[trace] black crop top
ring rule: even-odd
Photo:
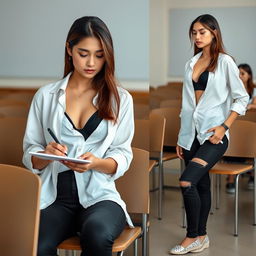
[[[206,88],[209,74],[209,71],[205,70],[199,77],[197,82],[195,82],[192,78],[193,86],[195,91],[198,90],[203,90],[203,92]]]

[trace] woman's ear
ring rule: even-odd
[[[72,51],[70,47],[68,42],[66,42],[66,47],[68,55],[72,57]]]

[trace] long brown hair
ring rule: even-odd
[[[115,78],[115,70],[114,51],[112,38],[110,32],[105,24],[102,20],[97,17],[91,16],[86,16],[78,19],[73,23],[71,27],[67,36],[66,43],[69,47],[71,49],[83,39],[87,37],[93,37],[97,38],[100,42],[102,46],[105,59],[105,62],[101,70],[93,79],[93,88],[97,91],[98,95],[98,106],[99,116],[107,120],[112,120],[116,123],[119,112],[120,106],[120,99],[117,88],[117,82]],[[69,55],[67,51],[67,45],[65,51],[65,56],[64,77],[69,73],[75,70],[74,69],[73,62]]]
[[[218,59],[219,53],[223,53],[226,54],[224,46],[222,39],[221,31],[219,25],[217,21],[212,15],[208,14],[203,14],[205,15],[201,15],[194,20],[191,24],[189,30],[189,36],[192,44],[192,37],[193,27],[196,22],[197,22],[201,23],[204,27],[210,31],[214,37],[213,38],[211,43],[210,50],[211,61],[208,67],[207,68],[208,71],[214,72],[217,66]],[[202,48],[198,48],[194,42],[194,55],[202,51]]]
[[[240,68],[242,69],[249,74],[249,78],[247,82],[247,91],[250,97],[252,97],[253,91],[255,87],[254,83],[253,82],[253,75],[251,67],[248,64],[245,63],[238,65],[239,70]]]

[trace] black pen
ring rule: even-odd
[[[61,144],[55,135],[49,127],[48,129],[47,129],[49,133],[52,137],[56,143]],[[66,151],[64,154],[67,156],[67,155]]]

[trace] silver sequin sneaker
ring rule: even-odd
[[[201,244],[200,239],[198,239],[196,240],[186,247],[180,246],[182,245],[177,245],[170,250],[169,253],[172,254],[179,255],[188,254],[186,253],[193,251],[191,250],[196,250],[201,248]]]
[[[204,239],[201,243],[201,247],[198,249],[191,250],[191,252],[195,253],[200,252],[207,248],[209,248],[209,237],[206,235]]]

